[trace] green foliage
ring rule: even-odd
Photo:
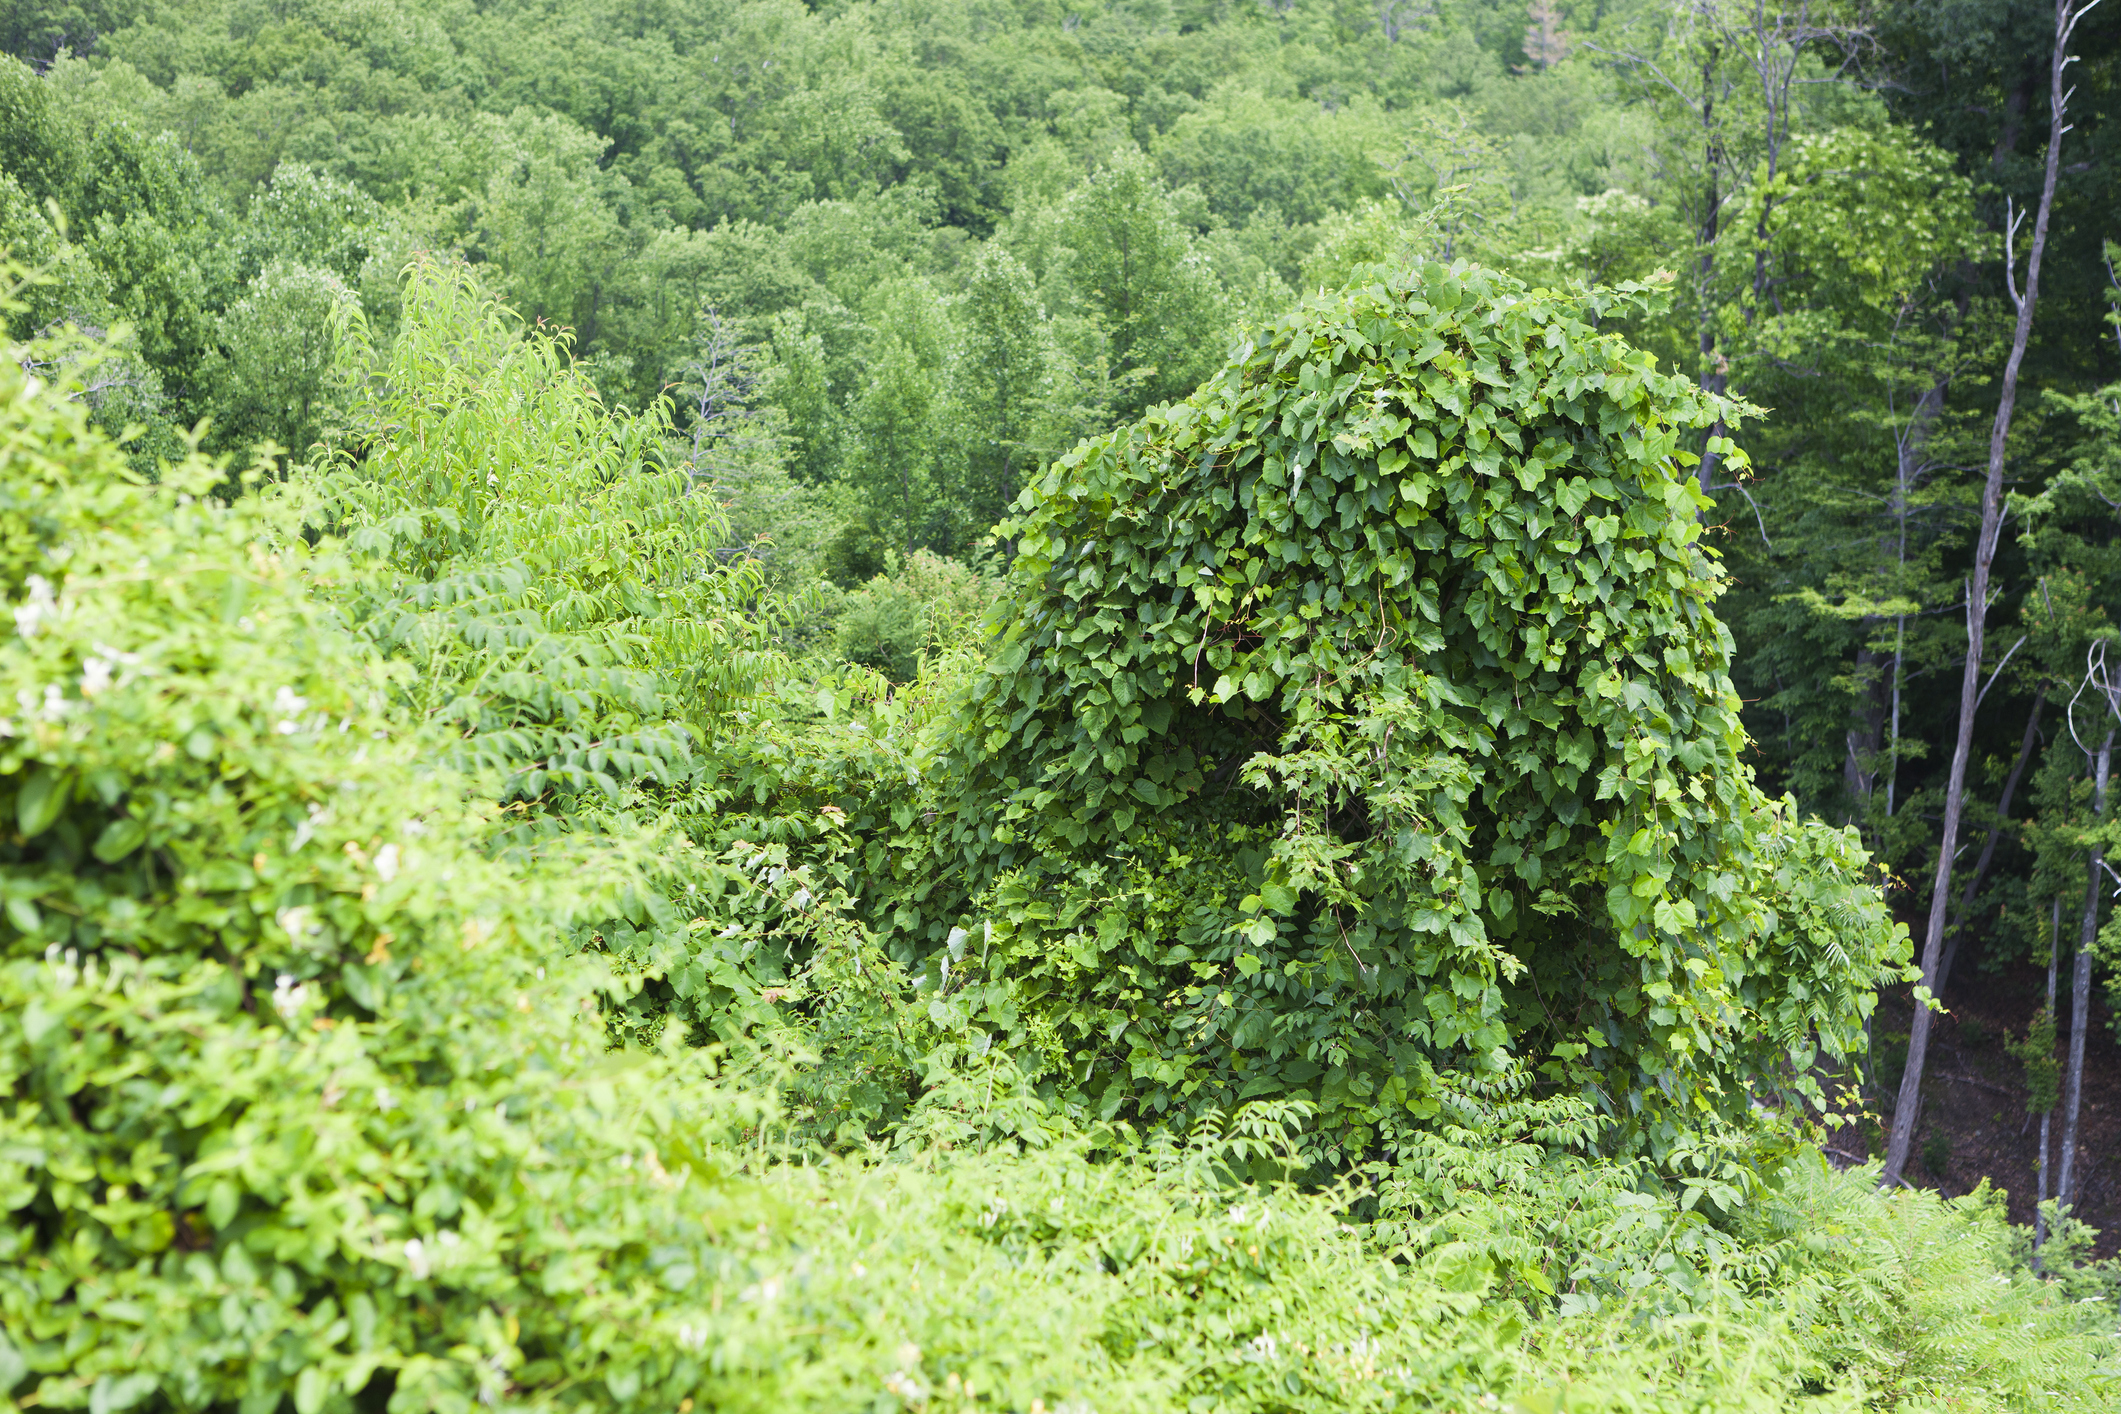
[[[2039,1205],[2046,1236],[2036,1251],[2032,1245],[2034,1229],[2014,1229],[2011,1235],[2011,1249],[2016,1260],[2042,1275],[2054,1291],[2068,1300],[2091,1305],[2121,1302],[2121,1259],[2095,1257],[2099,1232],[2072,1215],[2070,1209],[2052,1198]]]
[[[2105,1399],[2113,1355],[2104,1338],[2071,1337],[2104,1315],[2097,1306],[2070,1302],[2061,1290],[2032,1276],[2015,1257],[2020,1230],[2004,1221],[2002,1194],[1985,1183],[1958,1200],[1911,1188],[1880,1194],[1874,1165],[1835,1176],[1815,1152],[1790,1163],[1733,1227],[1768,1292],[1790,1313],[1815,1388],[1839,1378],[1875,1407],[1910,1410],[1958,1407],[1994,1410]]]
[[[1169,192],[1147,157],[1124,147],[1039,217],[1033,228],[1043,259],[1095,328],[1104,358],[1123,388],[1114,407],[1122,416],[1135,414],[1151,403],[1183,396],[1216,367],[1228,316],[1221,307],[1224,296],[1182,219],[1179,198]]]
[[[922,659],[937,650],[955,647],[972,638],[992,596],[992,586],[975,573],[924,551],[916,551],[894,575],[880,575],[848,596],[841,611],[835,647],[840,656],[848,662],[871,668],[897,683],[911,682],[921,675]]]
[[[1026,476],[1059,449],[1071,422],[1065,410],[1071,370],[1041,303],[1029,270],[1007,252],[989,248],[979,256],[968,279],[958,322],[961,332],[951,377],[965,440],[965,487],[969,527],[977,534],[1004,518],[1021,491]]]
[[[1,1384],[55,1407],[127,1408],[157,1394],[171,1406],[343,1408],[364,1388],[402,1408],[471,1408],[480,1391],[561,1389],[608,1376],[619,1390],[667,1380],[653,1274],[678,1258],[717,1271],[703,1211],[677,1202],[675,1174],[713,1180],[707,1148],[731,1109],[704,1088],[674,1105],[671,1068],[644,1059],[586,1072],[600,1049],[589,972],[526,948],[628,875],[622,858],[589,859],[557,889],[488,861],[477,847],[485,826],[385,710],[387,678],[307,587],[331,562],[308,555],[287,510],[261,496],[225,505],[207,494],[222,470],[193,458],[144,488],[86,422],[66,383],[34,388],[11,346],[0,376],[6,586],[18,629],[0,652],[13,712],[0,759],[15,828],[6,847],[0,1058],[8,1089]]]
[[[2055,1108],[2060,1096],[2061,1064],[2056,1051],[2057,1031],[2053,1013],[2044,1006],[2034,1017],[2021,1041],[2007,1041],[2007,1050],[2023,1064],[2027,1091],[2026,1109],[2029,1114],[2039,1116],[2048,1114]]]
[[[328,402],[339,390],[337,351],[332,329],[339,308],[353,296],[331,272],[275,260],[262,267],[247,291],[219,320],[220,340],[230,353],[216,360],[213,372],[226,387],[220,403],[229,428],[245,445],[272,444],[292,451],[305,451],[323,435]]]
[[[1303,307],[1186,401],[1069,454],[1029,491],[994,647],[916,774],[942,784],[902,806],[887,776],[835,800],[870,844],[864,901],[910,967],[961,928],[991,936],[965,998],[1019,1049],[1041,1025],[1060,1037],[1066,1091],[1105,1115],[1185,1113],[1261,1095],[1312,1099],[1330,1154],[1401,1145],[1436,1112],[1436,1072],[1523,1055],[1617,1123],[1619,1145],[1670,1149],[1703,1113],[1740,1116],[1766,1087],[1804,1095],[1813,1058],[1852,1051],[1876,982],[1897,975],[1908,943],[1881,908],[1852,839],[1797,820],[1752,787],[1726,673],[1730,638],[1710,611],[1720,572],[1702,548],[1679,430],[1736,414],[1585,323],[1586,307],[1475,269],[1437,266]],[[913,812],[936,812],[933,830],[907,829]]]
[[[699,615],[759,613],[746,572],[704,553],[717,521],[681,472],[663,471],[664,422],[605,408],[563,346],[512,324],[459,268],[427,266],[407,286],[406,323],[373,370],[356,437],[331,468],[225,499],[227,468],[190,456],[146,486],[86,418],[99,349],[11,346],[0,368],[0,574],[16,625],[0,656],[14,708],[0,734],[0,1068],[0,1396],[55,1408],[538,1409],[820,1409],[1620,1410],[2111,1407],[2118,1376],[2106,1313],[2024,1273],[1993,1195],[1879,1194],[1874,1172],[1839,1175],[1772,1135],[1692,1125],[1656,1164],[1590,1155],[1610,1126],[1592,1095],[1556,1094],[1524,1064],[1432,1069],[1427,1123],[1404,1131],[1404,1153],[1320,1192],[1287,1183],[1313,1159],[1311,1101],[1196,1106],[1186,1123],[1083,1124],[991,1014],[1014,999],[1063,1074],[1081,1044],[1039,1018],[1036,992],[982,970],[1008,936],[961,933],[904,962],[847,887],[879,867],[858,820],[817,796],[849,780],[897,781],[856,806],[912,813],[920,770],[996,675],[948,636],[902,689],[856,674],[826,683],[833,727],[790,705],[743,633],[690,638]],[[553,749],[525,661],[567,692],[583,732],[662,729],[689,751],[645,764],[614,752],[534,791],[526,771]],[[1788,920],[1784,952],[1846,940],[1832,862],[1768,842],[1754,882]],[[833,1158],[781,1138],[821,1106],[896,1120],[893,1148]],[[777,1052],[795,1113],[780,1117],[769,1071],[714,1075],[725,1051],[684,1048],[668,1017],[680,1011]],[[1009,615],[1051,567],[1053,491],[1032,506]],[[648,925],[640,958],[578,946],[615,919]],[[672,822],[757,836],[693,862]],[[663,901],[676,874],[721,885],[689,921]],[[749,818],[699,809],[735,784],[761,809]],[[961,573],[917,560],[940,606]],[[1255,829],[1226,804],[1196,831]]]
[[[1996,7],[1895,6],[1863,62],[1932,80],[1859,92],[1763,11],[1460,7],[883,5],[33,0],[0,17],[0,79],[0,244],[42,268],[10,325],[57,332],[0,362],[0,571],[18,631],[1,649],[0,814],[0,1396],[50,1408],[1328,1410],[2108,1409],[2116,1403],[2111,1269],[2060,1211],[2036,1281],[1993,1192],[1950,1203],[1830,1172],[1799,1141],[1811,1076],[1858,1047],[1871,993],[1906,957],[1856,837],[1800,819],[1825,808],[1912,878],[1933,800],[1967,507],[2002,307],[1988,204],[2039,170],[2032,32]],[[2000,779],[2012,692],[2062,694],[2115,605],[2113,418],[2097,262],[2111,174],[2070,156],[2028,377],[2062,390],[2009,448],[2029,533],[2001,561],[2027,641],[1978,719],[1977,781]],[[2034,772],[2039,822],[2000,835],[2009,907],[2084,890],[2083,773],[2064,749]],[[231,474],[179,434],[205,417],[207,448],[320,447],[316,465]],[[2087,30],[2074,117],[2098,140],[2112,44]],[[1733,402],[1674,375],[1778,409],[1738,456]],[[1685,298],[1593,290],[1675,265]],[[1420,265],[1468,253],[1525,279]],[[1340,291],[1275,324],[1293,286]]]
[[[379,564],[380,575],[349,585],[350,611],[381,649],[414,667],[403,683],[405,709],[453,739],[444,758],[469,774],[490,774],[496,800],[614,798],[644,780],[668,788],[690,784],[726,710],[755,689],[762,666],[758,628],[743,612],[757,582],[749,562],[731,546],[720,507],[671,464],[667,404],[640,413],[606,408],[561,341],[523,327],[460,266],[424,262],[413,269],[404,294],[406,325],[386,351],[371,348],[359,309],[343,305],[353,367],[372,370],[351,434],[320,481],[316,519]]]

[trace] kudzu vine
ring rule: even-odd
[[[1438,1070],[1537,1065],[1545,1081],[1593,1100],[1619,1146],[1664,1151],[1705,1114],[1740,1115],[1756,1097],[1805,1092],[1815,1056],[1850,1051],[1879,981],[1898,976],[1908,952],[1853,834],[1802,821],[1754,786],[1728,669],[1732,639],[1712,609],[1725,575],[1704,539],[1695,447],[1743,464],[1724,431],[1749,410],[1707,393],[1596,326],[1604,315],[1657,298],[1654,287],[1559,295],[1475,267],[1432,265],[1305,305],[1246,347],[1193,396],[1075,450],[1028,489],[1005,533],[1017,549],[985,662],[955,709],[940,716],[917,789],[850,781],[840,801],[866,848],[861,892],[909,965],[934,957],[939,1017],[1042,1048],[1050,1084],[1103,1115],[1184,1113],[1261,1096],[1308,1098],[1320,1107],[1323,1158],[1399,1147],[1435,1113]],[[940,955],[961,929],[983,940],[950,974]]]

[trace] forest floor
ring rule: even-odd
[[[1925,1112],[1915,1132],[1908,1180],[1955,1197],[1970,1192],[1984,1179],[2007,1192],[2012,1222],[2030,1225],[2034,1215],[2039,1122],[2027,1115],[2023,1066],[2005,1047],[2023,1037],[2044,996],[2045,969],[2019,964],[1994,972],[1979,970],[1978,959],[1966,959],[1946,988],[1947,1013],[1934,1022],[1925,1079]],[[2095,994],[2091,1003],[2077,1158],[2081,1193],[2075,1215],[2099,1230],[2098,1256],[2121,1254],[2121,1074],[2121,1054],[2104,998]],[[1843,1126],[1830,1138],[1829,1155],[1841,1166],[1883,1153],[1883,1125],[1889,1121],[1892,1096],[1874,1099],[1871,1119]],[[1912,1013],[1911,992],[1900,988],[1883,996],[1873,1021],[1874,1035],[1906,1034]],[[2066,1062],[2069,1012],[2066,972],[2058,1005],[2058,1049]],[[1926,1165],[1941,1149],[1929,1142],[1933,1133],[1944,1136],[1949,1155],[1937,1173]],[[2059,1171],[2062,1115],[2058,1106],[2052,1128],[2052,1163]]]

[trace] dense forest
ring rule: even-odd
[[[2121,944],[2109,786],[2121,701],[2121,204],[2115,148],[2121,9],[2012,0],[1140,0],[1080,11],[1033,0],[16,0],[0,23],[0,579],[12,611],[0,700],[0,1403],[105,1410],[737,1410],[2105,1410],[2121,1402],[2121,1172]]]

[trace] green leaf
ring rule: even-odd
[[[0,1397],[4,1397],[23,1381],[29,1370],[29,1365],[5,1331],[0,1331]]]
[[[116,863],[140,847],[146,837],[145,823],[131,817],[119,817],[109,822],[99,834],[91,850],[97,859],[105,863]]]
[[[117,1414],[138,1404],[156,1391],[159,1383],[155,1376],[143,1372],[114,1377],[107,1374],[98,1377],[89,1391],[89,1414]],[[302,1414],[313,1414],[312,1410]]]
[[[29,774],[17,793],[18,826],[24,838],[36,838],[55,822],[67,804],[70,791],[70,776],[40,763]]]
[[[26,1004],[20,1014],[24,1037],[33,1047],[60,1024],[60,1017],[33,1001]]]

